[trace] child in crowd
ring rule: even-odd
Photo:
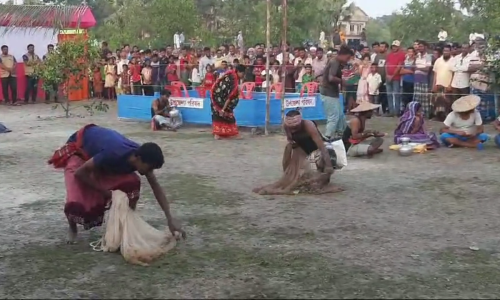
[[[121,89],[123,94],[130,95],[131,93],[131,77],[127,63],[122,66],[122,72],[120,76],[121,85]]]
[[[372,63],[370,67],[370,72],[367,77],[366,81],[368,85],[368,98],[371,103],[376,104],[380,104],[379,101],[379,89],[382,83],[382,79],[380,75],[377,71],[378,66],[376,63]],[[380,106],[375,113],[377,114],[375,115],[380,115],[380,108],[381,110]]]
[[[213,72],[213,68],[210,64],[206,66],[206,71],[204,79],[202,84],[206,90],[211,90],[215,82],[215,76]]]
[[[103,83],[101,70],[101,66],[98,64],[94,66],[93,71],[93,81],[92,79],[93,85],[93,97],[101,99],[102,97],[103,87]]]

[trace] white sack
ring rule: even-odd
[[[104,222],[105,232],[102,238],[102,251],[107,252],[115,252],[119,250],[127,262],[146,266],[154,260],[175,247],[176,243],[176,239],[167,231],[161,231],[156,229],[143,220],[135,210],[130,209],[127,195],[121,191],[113,191],[111,207]]]
[[[347,166],[347,155],[345,147],[343,142],[342,139],[340,139],[329,143],[332,147],[336,154],[337,160],[337,166],[335,166],[339,169],[341,169]]]

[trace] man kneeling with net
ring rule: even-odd
[[[253,191],[262,195],[283,195],[301,193],[321,194],[337,192],[343,190],[330,184],[330,178],[334,171],[332,161],[336,159],[334,150],[329,152],[325,144],[326,140],[319,131],[316,124],[312,121],[302,119],[300,112],[296,110],[291,110],[286,114],[284,122],[284,127],[287,137],[288,143],[285,148],[282,161],[284,174],[281,179],[274,183],[254,189]],[[317,170],[310,170],[308,157],[315,151],[319,151],[319,157],[316,161]]]

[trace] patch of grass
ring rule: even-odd
[[[17,157],[9,155],[0,155],[0,168],[3,167],[7,167],[14,166],[18,164],[19,160]]]
[[[222,207],[236,207],[241,205],[242,199],[243,196],[237,193],[223,190],[216,187],[214,180],[210,177],[192,174],[173,174],[169,175],[160,175],[160,180],[167,183],[168,188],[167,193],[175,202],[185,205],[201,205]]]
[[[22,210],[26,209],[29,210],[37,211],[38,212],[51,210],[56,206],[60,208],[61,204],[61,200],[47,200],[43,199],[45,200],[39,200],[28,203],[23,203],[18,206]]]
[[[131,132],[124,133],[126,136],[132,139],[137,138],[153,141],[164,140],[169,140],[176,139],[183,140],[200,139],[213,140],[213,135],[209,132],[182,132],[182,129],[180,129],[176,132],[166,131],[157,131],[153,132],[148,128],[143,131]]]

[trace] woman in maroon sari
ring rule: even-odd
[[[216,82],[212,87],[211,100],[212,122],[213,134],[215,139],[238,137],[239,133],[234,114],[234,110],[239,102],[239,81],[243,78],[245,71],[245,67],[241,65],[238,65],[235,70],[228,71],[220,78]]]

